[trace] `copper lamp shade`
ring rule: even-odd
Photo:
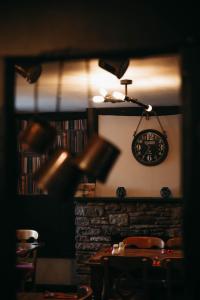
[[[120,79],[123,76],[127,69],[129,65],[129,59],[125,59],[127,58],[123,59],[117,59],[113,60],[109,59],[99,59],[99,66],[105,70],[111,73],[116,76],[116,77]]]
[[[74,194],[76,190],[80,180],[82,176],[82,171],[77,168],[72,159],[69,153],[65,150],[60,150],[54,154],[53,157],[48,160],[40,169],[36,171],[34,177],[39,188],[45,192],[52,195],[58,196],[59,198],[63,197],[66,199],[71,198]]]
[[[78,167],[79,168],[88,175],[96,177],[99,181],[104,182],[106,181],[107,177],[115,162],[117,158],[120,153],[120,150],[115,146],[111,143],[103,138],[98,136],[99,135],[94,135],[90,140],[87,146],[87,147],[81,156],[76,159],[76,163]]]
[[[36,152],[37,153],[44,153],[53,143],[55,139],[56,135],[56,129],[50,125],[50,124],[43,120],[38,120],[34,121],[31,121],[28,127],[20,134],[19,139],[21,140],[22,144],[23,150]]]

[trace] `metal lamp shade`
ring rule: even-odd
[[[64,150],[60,150],[51,158],[34,174],[34,178],[39,188],[45,192],[49,194],[53,195],[67,199],[67,198],[71,198],[74,194],[76,190],[82,176],[82,171],[77,168],[68,152]]]
[[[35,121],[31,121],[31,122],[27,128],[20,134],[19,138],[22,143],[23,150],[32,151],[38,153],[44,153],[53,143],[55,139],[56,135],[56,130],[54,127],[50,126],[50,124],[43,120],[37,120]]]
[[[115,162],[117,158],[120,153],[120,150],[115,146],[108,141],[103,138],[96,135],[94,135],[90,140],[87,146],[87,147],[81,156],[76,159],[76,163],[78,167],[79,168],[84,172],[91,176],[92,176],[96,177],[99,181],[104,182],[106,181],[107,177]]]
[[[22,76],[31,84],[36,82],[39,78],[42,72],[42,68],[41,65],[35,65],[19,64],[21,65],[17,64],[16,63],[15,68],[16,72]]]
[[[127,58],[123,59],[111,59],[113,60],[109,59],[99,59],[99,66],[105,70],[113,74],[118,78],[120,79],[123,76],[127,69],[129,65],[129,59],[125,59]]]

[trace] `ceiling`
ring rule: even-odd
[[[65,62],[61,81],[58,80],[59,76],[59,62],[48,63],[42,64],[42,73],[38,81],[38,106],[37,110],[43,112],[68,111],[82,111],[89,107],[135,107],[135,104],[127,103],[106,103],[96,104],[92,102],[92,97],[99,94],[100,88],[104,88],[109,92],[117,91],[124,92],[125,86],[120,84],[120,79],[132,79],[132,84],[128,86],[128,96],[135,98],[146,104],[150,104],[154,106],[166,106],[181,105],[180,90],[181,85],[180,66],[180,58],[176,55],[166,55],[143,58],[131,58],[129,65],[123,77],[119,79],[114,75],[103,69],[98,66],[98,59],[93,59],[87,60],[83,59],[75,60],[69,60]],[[35,84],[30,84],[21,76],[17,74],[16,82],[15,105],[16,111],[35,112],[35,103],[34,94]],[[57,93],[58,83],[61,83],[61,99],[59,108],[56,111]]]

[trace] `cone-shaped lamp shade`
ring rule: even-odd
[[[31,84],[36,82],[39,78],[42,72],[42,68],[41,65],[34,65],[20,64],[16,64],[15,67],[16,72],[22,76]]]
[[[127,69],[129,65],[129,59],[117,59],[113,60],[109,59],[99,59],[99,66],[105,70],[113,74],[118,78],[120,79],[123,76]]]
[[[87,147],[80,157],[76,158],[76,163],[78,167],[79,168],[88,175],[96,177],[99,181],[104,182],[106,181],[107,177],[115,162],[117,158],[120,153],[120,150],[115,146],[108,141],[103,138],[98,136],[99,135],[94,135],[89,141]]]
[[[56,129],[53,127],[47,122],[43,120],[38,119],[30,122],[30,123],[27,127],[19,136],[20,142],[21,140],[23,150],[32,151],[38,153],[44,153],[53,143],[55,139],[56,135]]]
[[[51,195],[53,195],[66,199],[71,198],[74,194],[76,190],[82,176],[82,171],[78,169],[74,162],[67,151],[63,150],[59,150],[34,174],[34,178],[39,188]]]

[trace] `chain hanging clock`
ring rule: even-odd
[[[164,130],[159,118],[156,113],[157,112],[153,112],[161,128],[162,132],[159,131],[154,129],[146,129],[139,132],[138,131],[139,126],[145,114],[146,114],[146,118],[149,119],[149,115],[147,112],[143,112],[140,119],[136,129],[132,143],[132,151],[133,155],[138,162],[144,165],[149,166],[154,166],[159,164],[165,160],[167,156],[169,148],[166,132]]]

